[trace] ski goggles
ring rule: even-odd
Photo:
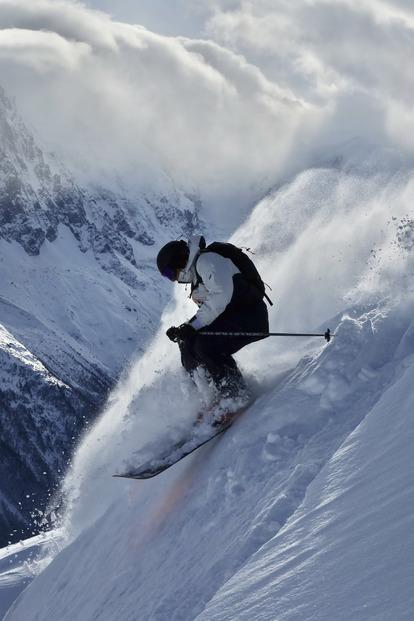
[[[167,267],[163,270],[162,270],[161,274],[162,276],[167,278],[171,281],[175,281],[176,279],[177,271]]]

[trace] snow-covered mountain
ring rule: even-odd
[[[252,407],[219,439],[151,481],[131,482],[111,478],[113,473],[177,438],[191,423],[200,406],[200,394],[180,370],[176,346],[165,339],[164,328],[192,314],[191,303],[177,287],[177,302],[164,313],[158,333],[110,394],[104,411],[79,445],[62,489],[67,499],[65,515],[46,536],[39,554],[31,552],[42,543],[37,539],[3,550],[3,561],[16,559],[1,575],[2,592],[35,578],[6,615],[7,621],[56,620],[109,621],[282,620],[330,621],[411,619],[413,606],[412,571],[414,544],[412,481],[414,342],[413,306],[414,230],[412,213],[413,171],[393,150],[373,148],[356,141],[325,150],[324,156],[260,200],[247,222],[234,233],[232,240],[255,251],[258,268],[272,289],[271,328],[280,331],[324,331],[328,326],[335,335],[328,345],[321,339],[268,339],[245,349],[236,356],[257,397]]]
[[[121,179],[104,178],[101,184],[81,185],[56,157],[39,145],[4,92],[0,90],[0,335],[1,465],[0,546],[36,532],[39,526],[38,511],[43,510],[66,469],[77,440],[85,427],[94,420],[119,375],[153,335],[170,291],[153,285],[156,277],[154,259],[160,239],[165,241],[198,228],[199,198],[186,195],[160,170],[158,184],[151,192],[125,186]]]

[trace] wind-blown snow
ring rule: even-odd
[[[247,223],[232,236],[235,243],[251,246],[275,304],[270,310],[271,329],[293,331],[330,329],[336,334],[329,345],[322,339],[271,339],[247,347],[237,357],[258,398],[238,422],[219,439],[151,481],[133,482],[110,478],[112,474],[176,438],[190,424],[200,405],[200,395],[180,370],[177,351],[164,335],[165,327],[189,317],[193,311],[183,289],[177,286],[177,302],[165,312],[159,335],[111,396],[104,414],[80,445],[65,486],[69,509],[55,537],[63,537],[60,554],[46,545],[42,557],[55,559],[32,583],[8,613],[7,620],[74,619],[109,621],[158,619],[166,621],[236,619],[293,620],[410,619],[412,615],[412,581],[413,522],[412,477],[414,337],[412,290],[414,230],[410,212],[413,172],[398,165],[396,154],[343,146],[337,150],[344,159],[341,167],[320,166],[309,169],[259,202]]]

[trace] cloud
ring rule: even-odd
[[[199,188],[204,199],[218,204],[217,218],[223,205],[240,212],[268,185],[296,171],[314,147],[359,135],[373,141],[386,142],[411,150],[406,135],[412,134],[414,119],[409,107],[414,95],[414,80],[407,59],[413,57],[413,13],[401,0],[397,3],[373,0],[358,5],[347,0],[321,0],[287,3],[281,0],[222,1],[202,0],[195,10],[190,0],[179,0],[187,19],[210,16],[205,28],[208,38],[165,37],[140,26],[118,22],[105,13],[69,0],[0,0],[0,65],[3,87],[16,101],[23,114],[53,148],[73,165],[78,162],[91,180],[101,168],[139,183],[154,182],[149,162],[157,162],[186,188]],[[166,15],[172,9],[166,0]]]
[[[135,170],[138,177],[148,157],[157,158],[183,185],[198,188],[213,200],[237,196],[240,203],[251,201],[251,188],[260,174],[272,176],[283,166],[303,117],[303,107],[290,91],[267,80],[258,67],[251,65],[242,57],[211,41],[158,36],[142,27],[115,22],[102,12],[89,10],[79,4],[62,0],[1,0],[0,5],[4,30],[0,31],[0,60],[6,92],[13,95],[26,116],[52,146],[68,158],[86,160],[90,167],[103,167],[121,174]]]
[[[409,60],[414,55],[414,13],[405,2],[394,3],[383,0],[369,0],[363,3],[356,3],[350,0],[316,0],[312,2],[287,3],[280,0],[256,0],[252,2],[239,2],[236,11],[218,11],[209,21],[207,31],[216,41],[249,58],[254,58],[269,78],[288,87],[300,97],[316,102],[352,92],[368,92],[372,98],[379,97],[406,103],[412,102],[414,94],[414,77]]]
[[[374,143],[387,144],[403,151],[408,158],[414,157],[412,147],[406,137],[414,132],[413,117],[411,110],[414,93],[414,78],[410,60],[414,55],[414,8],[406,1],[376,0],[356,4],[351,0],[321,0],[287,3],[281,0],[255,0],[251,2],[239,1],[231,11],[217,6],[206,27],[207,34],[218,43],[238,54],[242,54],[253,64],[259,66],[267,79],[290,90],[297,98],[317,107],[323,118],[313,139],[319,144],[360,136]]]
[[[71,71],[76,68],[85,56],[89,54],[91,49],[87,43],[69,41],[55,33],[11,28],[0,31],[0,57],[3,61],[22,65],[40,72],[56,69]]]
[[[114,37],[109,16],[100,11],[85,10],[84,5],[68,0],[16,0],[0,0],[1,29],[16,28],[37,31],[45,31],[54,32],[64,38],[75,41],[85,41],[93,45],[115,47]]]

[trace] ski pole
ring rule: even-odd
[[[324,334],[320,334],[288,333],[284,333],[272,332],[268,333],[262,332],[222,332],[204,331],[200,331],[197,333],[201,335],[212,336],[226,336],[230,337],[234,336],[263,337],[278,336],[301,337],[324,337],[327,342],[329,342],[332,336],[329,328],[328,328]]]

